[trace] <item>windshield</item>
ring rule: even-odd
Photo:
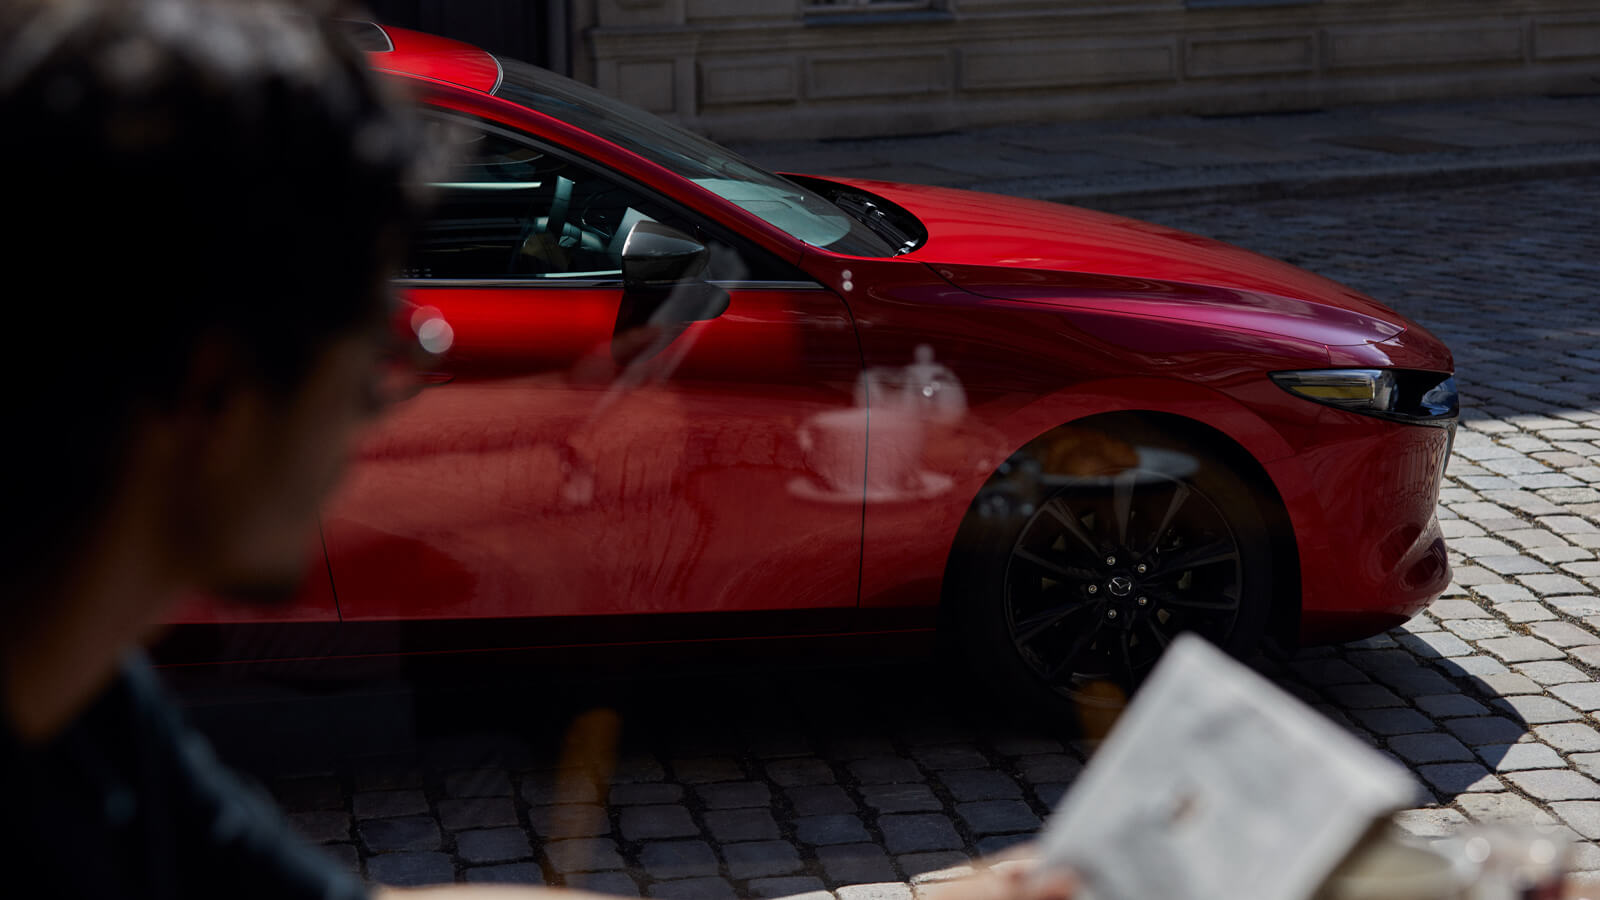
[[[808,244],[847,254],[862,256],[894,256],[897,250],[874,231],[816,193],[758,167],[717,144],[607,96],[594,89],[535,66],[501,58],[504,76],[496,95],[574,125],[636,153],[688,179]]]

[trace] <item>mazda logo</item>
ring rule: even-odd
[[[1111,593],[1116,596],[1120,597],[1124,597],[1130,594],[1134,587],[1132,579],[1126,576],[1119,575],[1111,579],[1108,586]]]

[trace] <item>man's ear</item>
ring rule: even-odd
[[[210,335],[197,342],[176,396],[175,412],[183,416],[203,420],[221,415],[235,393],[242,385],[244,374],[240,350],[236,342],[217,335]]]
[[[256,379],[238,343],[218,334],[197,341],[184,377],[167,416],[172,438],[176,441],[176,463],[187,468],[192,479],[201,490],[217,485],[217,478],[235,477],[254,443],[260,440],[266,410],[264,388]]]

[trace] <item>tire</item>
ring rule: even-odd
[[[1151,669],[1169,641],[1182,631],[1198,633],[1237,657],[1255,650],[1266,629],[1273,590],[1272,545],[1254,489],[1216,452],[1137,419],[1119,417],[1097,427],[1060,429],[1028,445],[999,469],[973,503],[952,554],[949,602],[958,641],[980,679],[997,692],[1004,704],[1036,721],[1043,712],[1071,731],[1097,736]],[[1064,461],[1059,450],[1064,439],[1068,448],[1096,450]]]

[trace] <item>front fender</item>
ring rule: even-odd
[[[1323,533],[1321,509],[1297,460],[1291,442],[1271,424],[1228,393],[1192,383],[1144,376],[1093,381],[1062,389],[1006,411],[976,407],[970,413],[1004,450],[997,454],[994,463],[1053,429],[1105,414],[1146,412],[1182,418],[1219,434],[1259,461],[1289,514],[1302,560],[1316,549],[1304,543],[1304,536]],[[958,532],[972,502],[994,470],[975,464],[937,502],[866,506],[861,603],[863,607],[919,606],[939,603],[946,564]]]

